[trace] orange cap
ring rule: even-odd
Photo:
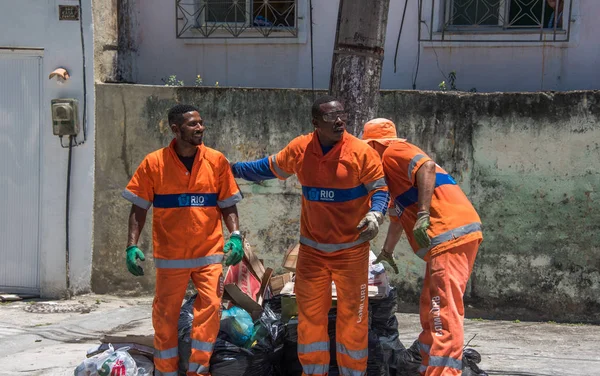
[[[396,129],[395,125],[391,120],[383,118],[377,118],[369,121],[365,124],[363,130],[362,135],[362,139],[366,142],[375,141],[382,144],[387,145],[396,142],[401,141],[405,141],[405,139],[401,139],[397,137]]]

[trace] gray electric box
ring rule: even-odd
[[[59,136],[76,136],[79,132],[78,100],[66,98],[68,99],[52,99],[51,103],[53,130],[53,134]]]

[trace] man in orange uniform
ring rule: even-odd
[[[153,240],[156,271],[156,293],[153,305],[153,316],[155,356],[154,361],[157,375],[178,376],[178,322],[181,305],[190,277],[199,292],[194,307],[194,316],[191,337],[193,345],[187,375],[209,375],[209,362],[220,325],[221,303],[223,288],[222,262],[225,251],[228,255],[226,265],[236,264],[243,258],[243,250],[239,227],[236,203],[242,198],[226,158],[219,152],[203,145],[204,122],[195,107],[187,105],[177,105],[169,111],[168,120],[175,137],[169,146],[147,155],[140,165],[123,193],[123,197],[133,203],[129,220],[129,237],[127,251],[127,267],[133,275],[143,275],[143,269],[136,263],[136,259],[144,260],[144,255],[136,245],[145,222],[147,210],[153,205]],[[222,216],[231,235],[227,244],[223,245]]]
[[[420,373],[427,376],[442,375],[460,375],[462,370],[463,328],[464,310],[463,297],[482,238],[482,230],[480,218],[470,202],[451,176],[439,166],[419,148],[397,137],[395,125],[389,119],[374,119],[365,124],[362,138],[380,154],[394,208],[389,210],[391,222],[383,248],[376,262],[386,260],[398,273],[393,257],[393,251],[404,229],[408,240],[415,253],[427,262],[424,283],[420,301],[420,315],[422,330],[419,339],[423,360]]]
[[[327,96],[315,100],[312,110],[313,133],[297,137],[278,153],[257,161],[232,164],[234,176],[256,181],[274,178],[285,179],[295,174],[302,186],[301,234],[295,288],[299,312],[298,325],[298,355],[303,368],[303,375],[327,375],[329,366],[328,312],[331,306],[332,280],[335,284],[338,298],[336,338],[337,361],[341,376],[366,375],[368,348],[368,271],[369,241],[376,236],[386,210],[389,198],[381,164],[376,152],[361,141],[345,131],[347,115],[341,103],[333,97]]]

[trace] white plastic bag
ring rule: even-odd
[[[74,376],[138,376],[137,366],[134,360],[127,351],[127,347],[121,348],[115,351],[112,345],[109,345],[109,349],[102,353],[84,360],[74,371]]]

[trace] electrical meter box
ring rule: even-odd
[[[78,100],[74,99],[70,99],[52,99],[51,103],[53,130],[53,134],[59,136],[76,136],[79,132]]]

